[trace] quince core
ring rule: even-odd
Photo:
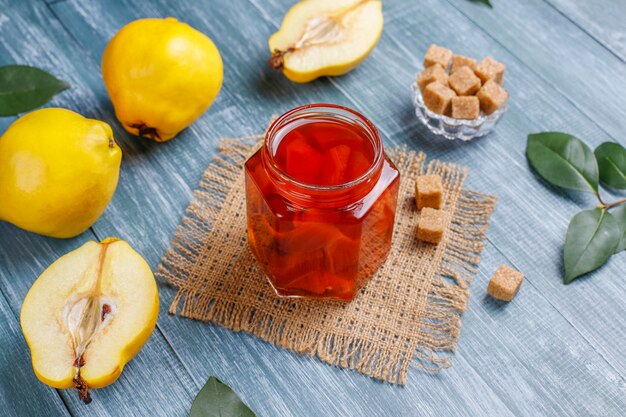
[[[41,382],[56,388],[76,388],[82,400],[87,403],[91,401],[88,389],[103,387],[112,383],[118,378],[126,363],[136,355],[150,336],[155,326],[159,309],[158,291],[154,277],[146,261],[125,242],[114,238],[110,238],[99,243],[91,241],[60,258],[48,267],[34,283],[23,302],[20,319],[23,332],[31,351],[33,370]]]

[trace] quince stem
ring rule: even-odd
[[[607,210],[614,207],[626,202],[626,198],[624,198],[608,204],[604,204],[604,208]]]
[[[281,71],[284,67],[284,55],[295,51],[295,48],[291,47],[284,51],[276,49],[272,52],[272,56],[268,61],[268,65],[273,68]]]
[[[597,197],[600,204],[599,208],[604,208],[602,209],[607,210],[622,204],[626,202],[626,198],[621,199],[611,203],[605,203],[603,199],[601,197],[599,193],[595,193],[596,197]]]

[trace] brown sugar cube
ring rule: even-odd
[[[442,197],[443,189],[441,177],[438,175],[423,175],[417,177],[415,184],[415,196],[417,207],[419,209],[427,207],[439,209],[442,204]]]
[[[449,76],[449,85],[459,96],[470,96],[475,94],[481,87],[481,81],[474,73],[471,68],[465,66],[460,68],[453,74]]]
[[[506,69],[505,65],[497,61],[490,57],[486,57],[476,66],[475,71],[476,75],[480,78],[484,85],[488,80],[492,79],[498,83],[501,83],[503,79],[503,75]]]
[[[428,67],[437,64],[441,65],[446,71],[448,67],[452,58],[453,52],[446,48],[433,44],[431,44],[428,49],[425,56],[424,61],[424,67]]]
[[[508,99],[508,93],[503,87],[493,80],[489,80],[481,88],[476,95],[480,102],[480,107],[483,112],[488,115],[492,114],[495,111]]]
[[[511,301],[515,296],[519,290],[524,278],[524,274],[504,264],[502,264],[496,271],[489,282],[487,292],[493,297],[499,300],[506,301]]]
[[[443,211],[427,207],[421,211],[418,225],[417,236],[419,240],[431,243],[438,243],[442,241],[445,229],[445,219],[446,215]]]
[[[452,74],[462,67],[467,66],[473,71],[476,69],[477,61],[472,58],[459,55],[453,55],[452,59],[452,63],[450,69],[450,74]]]
[[[436,81],[440,82],[443,86],[448,86],[448,75],[444,68],[440,64],[435,64],[427,68],[418,75],[417,82],[421,91],[423,92],[426,86],[431,83]]]
[[[455,92],[449,88],[438,82],[432,82],[426,86],[423,92],[423,98],[425,106],[435,113],[449,115],[451,110],[451,99],[456,96]]]
[[[460,96],[458,97],[454,97],[451,101],[452,117],[458,119],[475,119],[479,117],[480,112],[480,108],[479,99],[475,96]]]

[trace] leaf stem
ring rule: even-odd
[[[597,193],[596,191],[595,195],[602,206],[605,207],[606,205],[606,204],[601,197],[598,191]]]
[[[609,204],[606,204],[604,203],[600,200],[602,204],[604,209],[607,210],[626,202],[626,198],[622,198],[624,199],[621,199]]]

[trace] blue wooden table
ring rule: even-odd
[[[151,0],[0,0],[0,65],[16,63],[40,66],[73,85],[51,103],[109,122],[124,153],[120,183],[111,205],[91,230],[72,240],[58,240],[27,233],[3,222],[0,226],[0,414],[14,416],[185,416],[196,393],[211,374],[231,385],[260,416],[626,416],[626,252],[615,257],[598,271],[565,287],[561,282],[561,252],[569,217],[596,202],[591,196],[565,192],[547,186],[532,173],[524,156],[527,133],[549,130],[566,131],[585,139],[592,147],[610,139],[626,144],[626,3],[620,0],[581,1],[561,0],[492,0],[493,9],[465,0],[384,0],[385,28],[380,44],[363,64],[347,76],[297,86],[266,67],[267,42],[293,0]],[[360,110],[378,126],[387,145],[405,144],[437,158],[470,166],[469,188],[500,196],[478,274],[471,286],[471,299],[453,368],[434,375],[413,368],[406,387],[393,386],[280,349],[247,335],[167,315],[166,309],[175,291],[161,284],[161,312],[155,333],[115,384],[94,392],[93,404],[83,405],[74,391],[57,391],[39,383],[32,371],[29,353],[19,327],[20,304],[33,281],[53,260],[89,240],[117,236],[127,240],[156,268],[203,172],[216,150],[218,136],[236,137],[261,132],[271,115],[312,101],[338,103]],[[116,121],[100,75],[100,60],[105,44],[120,27],[136,18],[174,16],[209,35],[221,51],[225,68],[224,88],[210,110],[175,140],[161,144],[128,136]],[[462,54],[479,57],[490,55],[507,64],[507,85],[511,95],[510,108],[492,135],[471,143],[451,143],[433,136],[416,120],[408,92],[416,69],[429,43],[442,44]],[[507,306],[485,296],[489,276],[500,263],[510,263],[527,274],[519,296]],[[1,118],[2,132],[15,118]]]

